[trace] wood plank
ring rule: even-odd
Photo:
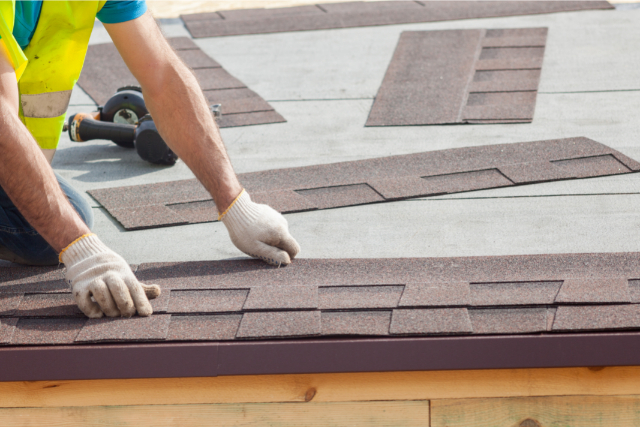
[[[492,399],[435,400],[431,402],[432,419],[431,427],[535,427],[552,426],[575,427],[620,427],[640,425],[640,396],[593,397],[589,396],[570,396],[566,397],[548,397]]]
[[[347,402],[325,403],[218,404],[210,405],[156,405],[134,406],[106,406],[75,408],[68,407],[52,408],[20,408],[0,409],[0,423],[3,427],[24,426],[41,426],[60,427],[83,426],[87,427],[113,425],[125,427],[152,427],[175,426],[185,427],[208,426],[231,426],[270,425],[298,427],[345,426],[355,427],[382,426],[397,427],[395,426],[419,427],[428,426],[429,418],[429,401],[400,401],[398,402]]]
[[[7,382],[0,383],[0,407],[41,407],[164,404],[246,403],[265,402],[301,402],[310,400],[321,402],[392,400],[415,400],[564,395],[640,395],[640,366],[633,367],[579,368],[443,371],[286,375],[237,376],[206,378],[133,379],[123,380],[49,381]]]

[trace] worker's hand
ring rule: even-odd
[[[137,311],[140,316],[148,316],[152,314],[152,308],[147,297],[154,298],[160,295],[160,288],[156,285],[143,285],[137,280],[130,267],[123,258],[111,250],[99,240],[95,234],[89,234],[75,241],[62,251],[60,258],[67,268],[66,278],[71,287],[73,295],[81,311],[90,318],[100,318],[105,314],[110,317],[132,317]]]
[[[235,246],[243,252],[253,257],[258,258],[270,264],[275,265],[289,264],[294,257],[299,253],[300,247],[294,238],[289,234],[287,221],[282,215],[267,205],[254,203],[244,189],[236,200],[226,212],[220,215],[220,219],[224,223]]]

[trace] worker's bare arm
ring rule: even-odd
[[[0,185],[27,220],[54,249],[58,252],[78,237],[90,231],[71,205],[59,186],[52,169],[36,142],[20,119],[18,111],[19,95],[15,73],[4,47],[0,45],[0,154]]]
[[[174,152],[186,163],[211,194],[220,212],[224,211],[239,194],[242,189],[233,170],[220,135],[198,83],[191,71],[186,67],[167,43],[151,15],[148,13],[134,20],[116,24],[104,24],[106,28],[128,67],[141,85],[146,104],[163,138]]]

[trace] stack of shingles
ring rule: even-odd
[[[235,10],[193,14],[181,16],[193,38],[283,32],[398,24],[519,15],[598,9],[612,9],[612,5],[605,1],[408,1],[396,1],[385,1],[332,3],[284,8]]]
[[[145,341],[187,341],[285,338],[319,336],[407,336],[509,334],[628,329],[640,329],[640,254],[592,254],[577,255],[420,259],[299,260],[287,268],[273,269],[257,261],[231,261],[154,264],[143,264],[137,270],[138,277],[148,283],[158,283],[163,289],[162,296],[153,301],[155,314],[149,318],[113,319],[87,319],[78,311],[63,279],[63,269],[1,269],[3,283],[0,289],[0,343],[12,345],[65,344],[110,341],[132,342]]]
[[[193,71],[210,104],[222,104],[222,116],[218,121],[219,127],[228,127],[259,124],[285,122],[284,118],[274,110],[270,104],[223,68],[214,60],[206,54],[187,36],[167,39],[179,56]],[[91,45],[88,49],[84,67],[78,83],[96,103],[102,105],[121,87],[139,84],[129,70],[119,54],[113,43]]]

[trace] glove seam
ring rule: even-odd
[[[63,264],[62,257],[62,256],[67,249],[68,249],[73,245],[86,237],[95,236],[95,233],[88,233],[79,237],[74,240],[64,248],[62,250],[59,254],[59,262]]]
[[[227,208],[224,212],[218,215],[218,221],[221,221],[231,209],[244,193],[246,192],[244,187],[240,193]]]

